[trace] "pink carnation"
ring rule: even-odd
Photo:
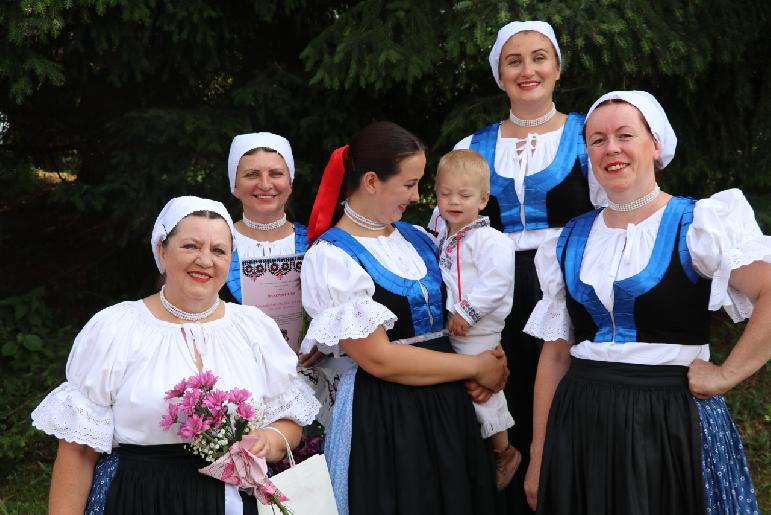
[[[212,414],[213,415],[206,420],[210,421],[210,426],[215,429],[219,427],[222,423],[224,419],[226,412],[222,411],[217,412]]]
[[[254,418],[255,414],[254,409],[249,404],[245,403],[238,404],[238,406],[236,411],[237,415],[246,420],[250,421]]]
[[[194,415],[197,405],[201,399],[203,393],[199,390],[190,390],[185,393],[179,405],[179,410],[182,411],[188,415]]]
[[[212,388],[218,379],[211,371],[205,370],[207,371],[202,371],[195,375],[188,378],[187,382],[189,387],[196,388],[206,389],[207,390]]]
[[[245,389],[234,388],[228,392],[230,402],[236,404],[240,405],[242,404],[251,397],[251,393]]]
[[[222,409],[222,405],[228,402],[228,392],[221,390],[213,390],[205,395],[203,400],[202,405],[213,413]]]
[[[184,423],[180,427],[178,435],[184,438],[191,439],[195,438],[199,434],[209,429],[210,427],[209,423],[202,417],[196,414],[194,414],[186,419]]]
[[[168,413],[162,416],[160,424],[164,431],[168,431],[171,425],[177,422],[178,413],[179,409],[178,405],[174,403],[170,403],[168,406]]]
[[[181,381],[170,390],[165,393],[164,400],[168,400],[177,397],[181,397],[187,388],[187,384],[186,379],[184,379]]]
[[[160,424],[161,428],[165,431],[168,431],[172,425],[176,422],[176,419],[168,415],[164,414],[161,419]]]

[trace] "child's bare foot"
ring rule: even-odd
[[[510,445],[501,451],[494,451],[496,459],[496,486],[499,491],[504,490],[511,481],[521,462],[522,458],[521,453],[514,447]]]

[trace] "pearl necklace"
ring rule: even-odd
[[[171,304],[164,295],[165,284],[161,289],[159,293],[161,303],[166,310],[173,316],[181,320],[194,322],[202,320],[212,315],[217,309],[221,301],[218,296],[213,305],[203,312],[197,313],[192,313],[184,311]]]
[[[372,231],[380,231],[385,229],[388,224],[386,224],[372,220],[358,213],[351,208],[347,200],[343,202],[344,208],[344,213],[353,223],[364,229]]]
[[[618,204],[608,199],[609,208],[615,211],[624,212],[632,211],[640,208],[654,201],[660,193],[660,188],[657,183],[653,190],[646,195],[630,202]]]
[[[250,220],[243,213],[242,219],[245,225],[250,228],[255,230],[262,231],[268,231],[280,228],[288,221],[285,213],[283,216],[277,220],[267,223],[261,223]]]
[[[523,119],[519,118],[510,111],[509,119],[513,123],[518,126],[523,127],[534,127],[542,125],[548,122],[557,114],[556,105],[552,101],[552,106],[550,110],[544,115],[538,118],[530,120],[531,119]]]

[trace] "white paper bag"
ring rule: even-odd
[[[298,464],[294,464],[294,460],[291,451],[287,446],[287,453],[290,463],[290,468],[270,478],[280,492],[289,499],[282,503],[295,515],[338,515],[329,473],[324,456],[320,455],[315,455]],[[273,505],[265,505],[258,502],[258,514],[263,515],[276,515],[281,512]]]

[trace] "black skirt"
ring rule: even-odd
[[[113,451],[119,456],[117,470],[109,485],[104,511],[105,515],[223,515],[225,503],[224,496],[225,483],[198,472],[207,462],[185,450],[181,444],[166,445],[122,445]],[[256,499],[242,494],[245,514],[257,514]]]
[[[538,514],[605,515],[702,514],[706,513],[701,465],[699,417],[687,386],[687,368],[682,366],[635,365],[574,359],[568,372],[558,386],[550,409],[539,485]]]
[[[528,506],[524,492],[524,480],[526,471],[530,461],[530,446],[532,439],[532,423],[534,383],[542,345],[542,341],[523,332],[529,317],[542,295],[534,264],[535,250],[516,252],[515,263],[515,285],[512,311],[506,320],[502,335],[502,344],[507,357],[510,376],[504,391],[515,425],[508,430],[510,443],[522,453],[523,458],[518,470],[504,493],[504,514],[509,515],[525,515],[534,513]]]
[[[349,510],[351,515],[489,515],[498,513],[494,466],[491,449],[482,438],[472,403],[461,381],[428,386],[407,386],[378,379],[359,368],[356,373],[352,411],[352,433],[348,480]],[[453,352],[447,337],[415,345],[443,352]]]

